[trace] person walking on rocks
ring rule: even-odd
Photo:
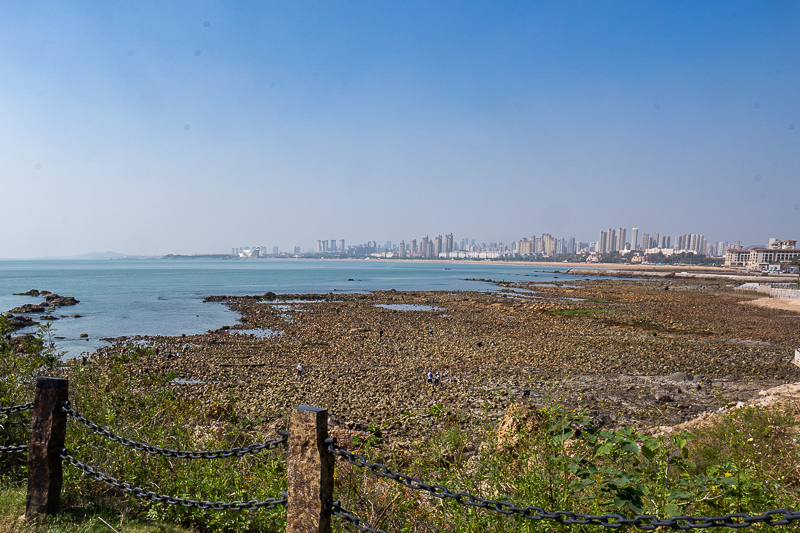
[[[433,373],[430,371],[428,371],[427,374],[427,382],[428,384],[432,384],[433,380]]]
[[[298,363],[296,370],[298,376],[302,376],[303,372],[303,367],[302,363]]]

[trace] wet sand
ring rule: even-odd
[[[725,402],[750,400],[763,389],[800,380],[800,369],[791,363],[800,335],[798,314],[740,303],[757,298],[723,284],[681,280],[649,281],[590,279],[584,281],[499,283],[496,292],[376,292],[369,294],[342,294],[216,298],[241,314],[241,322],[231,328],[185,338],[133,339],[142,345],[159,346],[160,356],[147,356],[128,364],[128,371],[138,375],[175,372],[182,382],[168,385],[180,396],[199,398],[205,409],[223,408],[268,424],[284,417],[293,406],[307,404],[329,409],[334,425],[357,430],[378,423],[387,438],[406,439],[425,429],[420,419],[434,428],[437,412],[452,411],[476,420],[499,419],[511,404],[522,402],[537,406],[556,404],[585,410],[600,424],[649,426],[679,423],[720,408]],[[439,385],[427,384],[428,371],[440,373]],[[108,360],[95,354],[91,361],[102,369]],[[119,352],[131,339],[124,339],[111,350]],[[165,353],[183,351],[187,353],[167,359]],[[294,370],[299,362],[305,367],[302,376]]]

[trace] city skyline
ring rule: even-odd
[[[655,232],[643,232],[639,241],[639,227],[632,227],[629,241],[627,228],[621,227],[617,229],[600,230],[598,240],[585,242],[570,236],[554,236],[548,233],[520,237],[507,242],[499,241],[479,242],[468,237],[455,238],[452,232],[444,235],[427,233],[424,237],[397,241],[388,240],[384,241],[371,240],[361,243],[346,245],[346,239],[318,239],[316,248],[305,248],[295,245],[291,251],[281,249],[281,255],[363,256],[370,255],[398,258],[457,258],[478,257],[478,252],[496,252],[491,258],[507,255],[524,256],[549,256],[592,252],[601,254],[636,251],[651,253],[661,251],[668,254],[688,252],[722,258],[728,249],[747,247],[738,240],[732,242],[709,240],[704,234],[686,233],[678,235],[668,235]],[[279,246],[273,247],[271,254],[267,245],[238,247],[231,248],[231,255],[243,257],[261,257],[278,255]],[[764,245],[780,239],[771,236]]]
[[[779,1],[643,2],[418,2],[391,3],[326,1],[250,3],[208,1],[106,5],[47,1],[0,4],[0,75],[0,151],[2,196],[0,258],[59,257],[112,250],[131,255],[225,253],[238,243],[307,249],[327,235],[355,241],[420,238],[433,228],[448,228],[482,242],[516,240],[531,229],[595,242],[601,229],[638,226],[642,232],[673,236],[698,231],[714,239],[762,245],[769,237],[793,238],[800,208],[800,3]]]

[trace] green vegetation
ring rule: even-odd
[[[695,429],[661,436],[644,435],[629,428],[597,429],[585,414],[553,406],[537,409],[515,406],[500,425],[478,420],[438,402],[422,413],[404,412],[405,424],[427,428],[426,438],[397,447],[382,440],[380,423],[366,428],[371,436],[355,441],[359,453],[403,473],[478,496],[545,508],[597,514],[720,515],[735,512],[759,513],[773,508],[798,508],[800,450],[795,440],[796,412],[782,407],[738,409]],[[175,449],[218,449],[260,441],[275,436],[267,420],[238,417],[230,404],[201,409],[199,402],[177,399],[168,383],[173,375],[134,375],[124,371],[122,355],[102,373],[90,365],[72,364],[67,372],[53,368],[44,329],[37,337],[13,340],[5,329],[0,342],[0,406],[24,403],[32,399],[32,376],[57,373],[69,376],[73,406],[87,417],[127,437]],[[36,525],[16,520],[24,511],[25,465],[22,454],[0,454],[0,530],[15,533],[98,532],[115,530],[129,532],[284,531],[286,510],[256,511],[202,511],[133,499],[66,466],[61,514]],[[66,445],[77,458],[118,479],[157,493],[196,499],[233,501],[275,497],[286,488],[286,458],[283,450],[235,458],[192,461],[151,456],[111,442],[70,421]],[[344,508],[386,531],[549,531],[566,528],[551,522],[538,522],[440,500],[337,460],[335,496]],[[31,412],[0,416],[0,445],[26,444]],[[127,359],[141,357],[146,352],[130,344]],[[337,532],[343,530],[342,522],[335,520]]]

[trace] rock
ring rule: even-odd
[[[46,302],[52,307],[62,307],[75,305],[81,302],[75,298],[70,296],[61,296],[57,294],[51,293],[45,296]]]
[[[12,329],[14,331],[25,328],[31,326],[37,325],[39,324],[30,317],[22,316],[7,315],[8,322]]]
[[[11,313],[25,314],[26,313],[41,313],[45,311],[45,309],[42,305],[36,304],[32,304],[28,303],[21,306],[16,307],[10,310]]]
[[[686,372],[676,372],[669,375],[665,378],[668,380],[677,382],[692,381],[694,380],[694,376]]]
[[[24,296],[30,296],[35,297],[40,295],[40,291],[35,289],[30,289],[29,291],[25,292],[17,293],[13,293],[13,295]]]
[[[673,398],[669,391],[662,389],[653,389],[653,397],[656,401],[664,403],[672,402]]]

